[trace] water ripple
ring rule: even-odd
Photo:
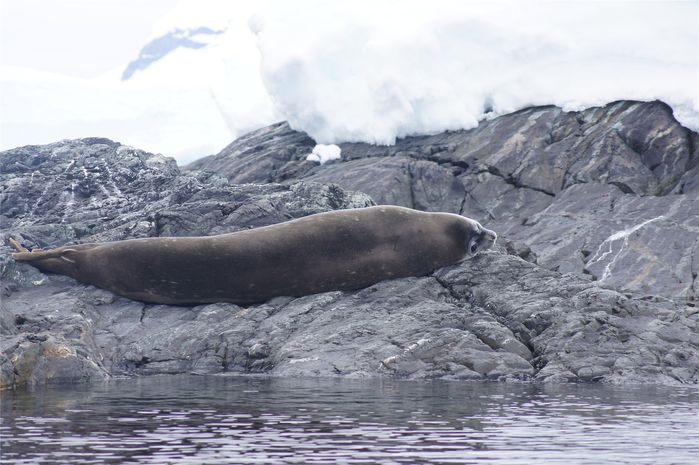
[[[699,453],[699,391],[656,387],[560,386],[507,385],[480,383],[414,382],[386,380],[294,379],[177,376],[114,381],[75,388],[55,387],[1,393],[0,454],[3,463],[32,464],[36,463],[221,464],[276,463],[405,464],[410,463],[571,464],[628,463],[695,464]]]

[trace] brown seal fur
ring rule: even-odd
[[[440,267],[454,264],[493,245],[497,234],[484,228],[476,221],[451,213],[428,213],[395,206],[374,207],[326,212],[274,225],[222,235],[203,237],[161,237],[65,246],[51,250],[30,252],[13,242],[20,252],[13,255],[16,260],[27,261],[41,270],[68,275],[83,283],[92,284],[129,298],[151,303],[172,304],[194,304],[218,302],[245,304],[265,301],[276,296],[299,296],[334,290],[350,290],[365,287],[385,279],[424,275]]]

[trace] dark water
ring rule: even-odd
[[[431,382],[373,381],[330,379],[287,379],[178,376],[120,380],[80,387],[45,388],[1,393],[1,463],[131,463],[156,464],[301,463],[387,463],[599,464],[607,463],[699,464],[699,394],[698,390],[642,387],[616,388],[589,385],[548,386]]]

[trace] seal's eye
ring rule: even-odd
[[[476,254],[478,250],[478,243],[474,241],[471,244],[470,249],[470,253],[472,254]]]

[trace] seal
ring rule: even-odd
[[[379,206],[321,213],[273,225],[221,235],[198,237],[161,237],[63,246],[52,250],[30,251],[12,241],[18,252],[13,254],[14,260],[27,262],[44,271],[68,275],[83,283],[92,284],[128,298],[149,303],[189,305],[218,302],[245,304],[262,302],[278,296],[300,296],[335,290],[352,290],[362,288],[386,279],[425,275],[438,268],[455,264],[491,247],[497,239],[496,233],[482,227],[477,221],[452,213],[429,213],[396,206]]]

